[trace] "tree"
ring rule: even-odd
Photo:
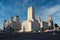
[[[59,27],[58,24],[55,23],[55,27]]]
[[[40,27],[39,30],[40,31],[41,31]]]
[[[38,29],[42,32],[44,31],[44,28],[42,28]]]
[[[32,33],[34,31],[33,27],[32,29]]]
[[[40,28],[42,29],[43,32],[44,30],[44,28]]]

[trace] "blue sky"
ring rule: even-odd
[[[3,23],[4,19],[5,19],[9,20],[10,16],[16,16],[18,14],[20,18],[20,21],[25,21],[23,20],[27,19],[27,9],[29,6],[33,6],[35,9],[35,18],[37,19],[39,16],[43,21],[47,21],[48,20],[48,16],[51,15],[53,17],[54,23],[57,23],[60,27],[60,0],[0,0],[0,29],[4,28],[3,27]]]

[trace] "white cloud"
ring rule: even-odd
[[[44,10],[44,13],[50,15],[51,15],[60,10],[60,5],[56,5],[56,6],[51,7]]]
[[[48,8],[44,10],[44,13],[49,16],[50,15],[52,15],[54,20],[58,20],[56,21],[60,20],[60,5],[55,5],[55,6]]]
[[[3,4],[0,2],[0,15],[4,16],[4,13],[3,12],[5,8]]]
[[[36,18],[40,16],[43,21],[47,21],[48,20],[48,16],[51,15],[52,15],[54,22],[54,23],[58,23],[60,25],[59,21],[60,23],[59,19],[60,21],[60,5],[56,5],[48,8],[44,8],[46,7],[39,9],[36,13],[37,15]],[[39,14],[37,14],[37,13],[38,13]]]

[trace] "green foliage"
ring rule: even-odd
[[[32,29],[32,33],[34,31],[33,27]]]
[[[55,23],[55,27],[59,27],[58,24]]]
[[[44,28],[39,28],[40,31],[44,31]]]
[[[43,32],[44,30],[44,28],[40,28],[42,29]]]

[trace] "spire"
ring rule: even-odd
[[[8,21],[5,19],[3,24],[5,28],[5,23]]]
[[[20,18],[18,17],[20,16],[16,15],[17,18]]]
[[[41,18],[39,16],[38,20],[39,24],[41,22]]]
[[[16,18],[19,18],[19,13],[16,13]]]
[[[30,20],[35,19],[34,12],[34,8],[30,6],[28,9],[28,20]]]
[[[20,16],[16,15],[16,20],[19,21],[19,17]]]
[[[6,18],[4,21],[5,22],[7,22]]]
[[[4,26],[3,28],[5,31],[5,24],[7,21],[5,18],[3,25]]]
[[[50,15],[48,20],[52,20],[52,16]]]
[[[40,16],[38,19],[41,21],[41,20]]]
[[[14,18],[14,21],[19,21],[19,16],[17,14]]]
[[[13,16],[10,16],[10,21],[13,21]]]
[[[53,23],[52,16],[49,16],[48,23],[49,29],[52,29],[53,27]]]

